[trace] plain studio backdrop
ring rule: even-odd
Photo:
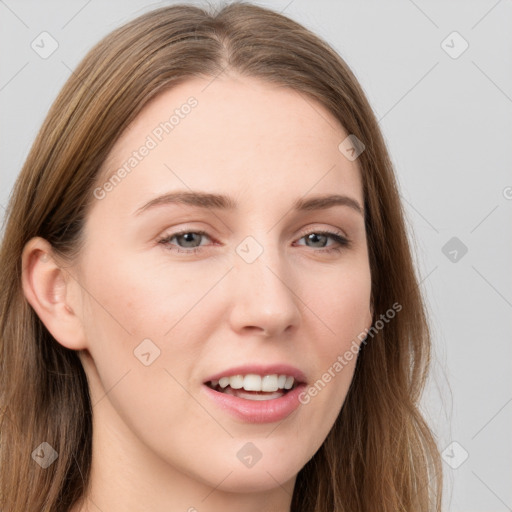
[[[280,0],[256,2],[293,18],[330,43],[347,62],[362,85],[377,116],[395,166],[430,319],[434,344],[433,370],[422,405],[439,441],[445,473],[445,510],[456,512],[499,512],[512,510],[512,342],[512,257],[512,30],[512,2],[508,0],[451,1],[397,0],[383,2],[347,0]],[[0,213],[3,218],[9,194],[39,128],[55,96],[83,56],[97,41],[116,27],[145,12],[174,2],[152,3],[142,0],[100,2],[96,0],[71,1],[1,0],[0,5],[1,64],[0,69],[0,147],[1,161]],[[198,1],[185,3],[207,5]]]

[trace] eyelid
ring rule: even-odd
[[[317,234],[325,236],[332,239],[335,243],[330,246],[322,248],[310,248],[312,252],[324,254],[335,252],[339,252],[344,249],[349,249],[352,245],[352,241],[343,231],[338,228],[317,228],[313,225],[308,228],[304,228],[294,240],[297,241],[311,234]],[[163,245],[166,250],[177,253],[184,253],[190,255],[208,250],[208,245],[189,248],[182,248],[175,244],[169,244],[170,240],[179,236],[190,233],[200,235],[214,241],[214,238],[206,231],[202,229],[195,229],[190,227],[186,227],[177,231],[165,234],[158,238],[158,243]]]
[[[313,226],[300,231],[298,238],[301,238],[312,233],[323,233],[334,234],[347,240],[348,242],[349,238],[340,228],[329,227],[325,228]]]
[[[314,233],[324,233],[335,234],[348,240],[350,240],[350,236],[347,235],[345,231],[340,228],[334,227],[319,227],[318,224],[314,225],[303,229],[299,231],[297,238],[301,238],[309,234]],[[195,233],[204,235],[211,239],[213,238],[208,231],[204,229],[186,226],[185,227],[176,231],[170,231],[168,234],[166,230],[158,239],[181,235],[187,233]]]

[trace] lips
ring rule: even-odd
[[[306,378],[303,372],[297,368],[286,364],[276,364],[272,365],[248,365],[229,368],[206,378],[203,383],[203,391],[215,404],[228,413],[245,422],[252,423],[262,423],[279,421],[284,419],[300,406],[298,396],[306,388]],[[230,387],[233,382],[234,387]]]

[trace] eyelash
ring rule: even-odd
[[[208,233],[202,230],[182,230],[182,231],[171,234],[159,240],[158,243],[163,245],[165,249],[179,253],[192,254],[196,254],[202,251],[204,247],[196,247],[187,249],[171,247],[170,240],[176,237],[186,234],[195,234],[204,236],[211,238]],[[325,235],[336,241],[340,245],[328,249],[324,248],[317,249],[318,252],[325,253],[329,253],[339,252],[346,248],[350,247],[351,244],[349,240],[345,237],[336,232],[328,231],[311,231],[301,236],[299,240],[306,237],[311,234],[321,235]]]

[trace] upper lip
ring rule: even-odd
[[[230,377],[236,375],[243,375],[254,374],[262,376],[274,374],[292,376],[298,384],[302,383],[306,383],[306,378],[304,373],[297,368],[287,364],[274,364],[270,365],[243,365],[223,370],[208,377],[204,382],[204,384],[213,380],[218,380],[223,377]]]

